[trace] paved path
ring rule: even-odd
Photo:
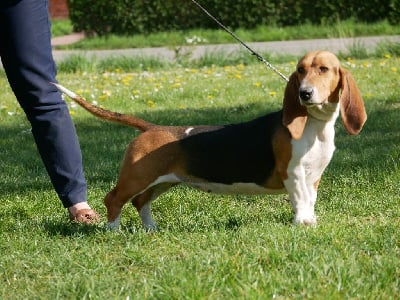
[[[262,42],[248,43],[251,48],[260,53],[301,55],[309,51],[319,49],[328,50],[335,53],[343,52],[347,52],[354,47],[362,47],[371,51],[375,49],[379,43],[386,41],[400,43],[400,35],[392,36],[378,36],[350,38],[322,39],[287,41]],[[137,57],[151,57],[169,60],[174,60],[176,55],[173,48],[163,47],[157,47],[153,48],[140,48],[108,50],[95,50],[91,51],[69,50],[54,50],[53,54],[56,61],[59,62],[65,59],[72,54],[78,54],[91,57],[93,56],[99,58],[118,56]],[[208,53],[222,52],[227,54],[239,51],[246,51],[244,47],[237,43],[230,44],[190,46],[182,46],[179,53],[190,53],[192,59],[196,59]]]
[[[363,47],[371,51],[375,49],[379,43],[386,41],[400,43],[400,35],[395,35],[391,36],[379,36],[351,38],[321,39],[286,41],[263,42],[247,43],[251,48],[261,54],[267,53],[274,54],[289,54],[299,56],[309,51],[319,49],[328,50],[335,53],[346,52],[353,47]],[[176,54],[173,48],[163,47],[157,47],[153,48],[140,48],[107,50],[90,50],[86,51],[78,50],[53,50],[54,59],[58,62],[60,62],[75,54],[91,57],[101,58],[118,56],[135,57],[150,57],[168,60],[172,61],[176,58]],[[184,46],[179,50],[180,54],[189,53],[192,59],[196,59],[207,54],[218,52],[227,54],[242,51],[248,51],[238,43],[231,44],[211,45],[189,46]],[[68,36],[53,38],[52,42],[53,46],[64,45],[78,41],[85,37],[80,33],[75,33]],[[0,61],[0,68],[2,66]]]

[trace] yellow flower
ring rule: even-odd
[[[270,91],[269,94],[271,97],[275,97],[277,93],[278,92],[272,91]]]
[[[260,87],[261,85],[261,83],[260,82],[256,82],[254,85],[257,87]]]
[[[245,67],[244,64],[240,64],[236,66],[238,67],[237,68],[241,70],[244,70]]]
[[[371,98],[372,96],[372,94],[371,93],[368,93],[364,94],[364,97],[367,98]]]
[[[392,56],[388,53],[387,53],[383,56],[387,59],[390,59],[391,57]]]
[[[147,99],[147,104],[150,108],[154,108],[155,106],[155,102],[153,100],[149,99],[148,101]]]

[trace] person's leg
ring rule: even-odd
[[[69,114],[68,108],[57,89],[49,82],[56,82],[56,69],[52,54],[50,24],[48,14],[48,0],[23,0],[21,1],[9,1],[13,4],[0,10],[0,51],[4,68],[11,86],[32,127],[32,132],[40,154],[53,185],[64,206],[70,208],[70,212],[75,216],[76,211],[73,207],[89,208],[86,202],[86,183],[83,171],[81,152],[75,129]]]

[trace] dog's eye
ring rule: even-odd
[[[304,67],[298,67],[297,72],[300,74],[304,74],[305,72],[305,71]]]
[[[328,67],[322,66],[320,68],[320,73],[325,73],[330,69]]]

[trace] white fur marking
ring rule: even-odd
[[[182,183],[186,185],[197,189],[202,191],[214,193],[219,194],[233,194],[231,195],[240,194],[254,195],[263,194],[277,194],[284,193],[286,189],[268,189],[254,183],[241,183],[241,182],[230,184],[226,184],[203,181],[195,181],[190,178],[181,178],[177,177],[174,173],[170,173],[172,174],[163,175],[159,177],[145,189],[141,193],[152,187],[162,183]]]
[[[69,90],[63,86],[59,84],[53,83],[52,84],[56,86],[59,91],[65,94],[69,97],[71,98],[75,98],[78,96],[75,93]]]
[[[157,226],[152,217],[151,212],[151,202],[148,202],[140,209],[139,214],[141,218],[143,226],[146,230],[153,230],[157,228]]]
[[[286,189],[268,189],[258,185],[254,183],[241,183],[225,184],[209,182],[193,182],[187,181],[185,184],[196,189],[211,193],[220,194],[228,194],[232,195],[241,194],[251,195],[270,194],[277,194],[284,193]]]
[[[185,132],[186,135],[189,135],[190,133],[194,128],[192,127],[190,127],[186,129]]]
[[[110,230],[116,230],[118,229],[120,224],[120,220],[121,216],[119,214],[118,216],[114,221],[110,222],[107,223],[107,229]]]
[[[339,112],[339,105],[329,104],[324,104],[319,107],[313,106],[308,109],[309,116],[301,140],[292,140],[292,157],[288,166],[288,178],[284,182],[286,188],[289,194],[292,205],[295,215],[294,223],[311,225],[316,224],[316,219],[314,210],[317,194],[314,185],[321,177],[325,169],[328,165],[333,155],[335,149],[334,140],[334,125]]]
[[[177,177],[174,173],[169,173],[171,174],[168,174],[160,176],[144,190],[140,193],[142,193],[149,188],[157,185],[161,183],[178,183],[182,181],[181,179]]]

